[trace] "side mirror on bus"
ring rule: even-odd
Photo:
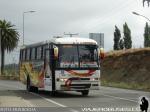
[[[58,59],[58,47],[55,47],[54,50],[54,58],[55,60]]]
[[[104,59],[105,55],[104,54],[104,50],[105,49],[101,48],[99,50],[99,55],[100,59]]]

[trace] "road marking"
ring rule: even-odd
[[[19,89],[23,90],[23,88],[19,87],[15,87],[11,85],[5,84],[0,84],[0,86],[12,88]],[[23,100],[27,105],[25,106],[30,107],[35,107],[35,105],[24,99]]]
[[[138,101],[133,100],[125,98],[118,97],[109,95],[103,94],[102,93],[103,96],[110,97],[115,99],[119,99],[128,101],[138,103]]]
[[[32,94],[42,98],[43,99],[49,102],[59,106],[62,107],[67,107],[67,106],[59,103],[52,100],[39,95],[35,93],[29,92]],[[24,90],[23,88],[10,85],[6,84],[2,84],[0,83],[1,86],[13,88]],[[25,100],[24,101],[28,102],[29,105],[27,106],[31,107],[29,106],[34,107],[36,106],[32,104]],[[73,112],[80,112],[76,110],[75,110],[71,108],[70,107],[70,111]]]
[[[29,92],[32,94],[36,96],[40,97],[45,100],[49,102],[57,105],[61,107],[68,107],[64,105],[56,102],[52,100],[39,95],[35,93]]]
[[[39,94],[34,93],[30,92],[32,94],[36,96],[40,97],[45,100],[49,102],[57,105],[61,107],[67,107],[67,106],[59,103],[55,101],[44,97],[39,95]],[[76,110],[75,110],[71,108],[70,107],[70,111],[73,112],[80,112]]]

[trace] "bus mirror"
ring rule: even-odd
[[[58,59],[58,47],[55,47],[54,50],[54,59]]]
[[[100,59],[104,59],[104,50],[105,49],[101,48],[100,47],[99,52]]]

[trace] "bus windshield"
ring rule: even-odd
[[[99,66],[98,61],[98,57],[97,46],[95,45],[59,45],[59,58],[57,62],[57,67],[60,68],[90,68],[94,67],[94,68]]]

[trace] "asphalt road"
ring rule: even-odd
[[[109,112],[113,111],[120,112],[127,112],[133,109],[133,111],[131,112],[136,112],[137,109],[139,111],[140,100],[144,95],[149,101],[150,104],[150,92],[137,91],[133,90],[122,89],[106,87],[100,87],[102,88],[98,91],[90,91],[90,92],[89,96],[83,97],[80,93],[74,92],[58,92],[55,97],[52,97],[49,92],[40,91],[39,93],[30,93],[25,90],[25,85],[17,81],[8,81],[0,80],[0,112],[1,112],[1,107],[29,107],[27,108],[34,107],[41,107],[36,110],[37,111],[44,111],[41,109],[44,109],[50,112],[101,112],[105,111]]]

